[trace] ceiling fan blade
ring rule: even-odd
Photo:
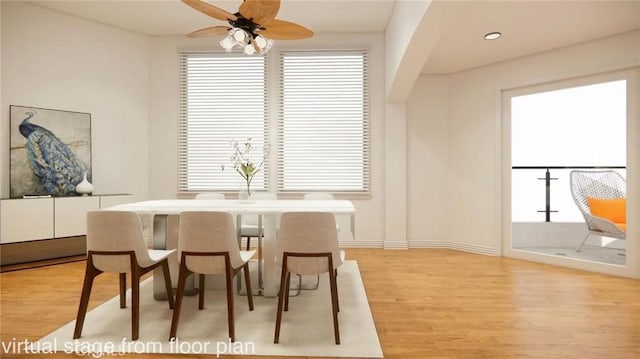
[[[199,0],[182,0],[182,2],[195,9],[207,15],[222,21],[232,20],[233,21],[237,20],[236,16],[222,9]]]
[[[239,9],[241,15],[248,19],[252,19],[253,22],[263,26],[265,26],[271,22],[276,16],[279,10],[280,4],[280,0],[244,0]]]
[[[230,29],[230,27],[224,26],[210,26],[212,27],[208,27],[197,30],[188,34],[187,33],[187,37],[203,37],[213,35],[223,35],[227,34]]]
[[[288,40],[309,38],[313,36],[313,31],[305,27],[291,22],[280,20],[275,19],[269,23],[268,26],[264,26],[265,30],[260,31],[259,34],[260,34],[267,38],[274,39]]]

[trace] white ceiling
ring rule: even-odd
[[[569,45],[640,28],[640,0],[567,1],[485,0],[465,1],[461,7],[461,1],[448,0],[457,13],[447,25],[439,42],[423,68],[422,73],[450,73]],[[147,35],[182,35],[200,28],[223,23],[202,14],[177,0],[131,0],[127,1],[105,0],[78,0],[68,1],[46,0],[30,2],[37,5]],[[395,0],[283,0],[277,18],[303,24],[317,33],[330,32],[384,32],[393,9]],[[208,0],[213,4],[233,13],[241,5],[241,0]],[[496,41],[484,41],[481,36],[490,31],[502,31],[503,37]]]
[[[69,0],[65,1],[53,0],[29,1],[40,6],[94,20],[146,35],[182,35],[207,26],[226,24],[201,13],[177,0]],[[318,32],[379,32],[384,31],[393,8],[395,0],[282,0],[277,18],[298,23]],[[203,0],[232,13],[236,13],[243,0]]]
[[[598,38],[625,32],[640,28],[640,0],[614,1],[610,0],[600,1],[534,1],[510,0],[508,1],[468,1],[447,28],[423,69],[422,73],[449,73],[549,50]],[[499,40],[489,41],[483,39],[484,34],[499,30],[503,35]]]

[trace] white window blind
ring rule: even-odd
[[[278,190],[283,192],[318,191],[365,193],[369,192],[369,107],[367,85],[367,51],[314,52],[281,52],[280,57],[280,108],[278,132]]]
[[[234,138],[242,143],[248,138],[252,138],[252,144],[257,150],[253,153],[258,164],[263,158],[262,148],[267,137],[266,119],[267,107],[266,102],[267,88],[265,81],[265,57],[212,53],[184,52],[180,54],[181,68],[181,100],[179,133],[178,184],[180,192],[195,191],[236,191],[242,188],[243,179],[231,166],[230,158],[234,154],[231,142]],[[262,190],[267,188],[266,171],[269,164],[265,162],[263,169],[254,178],[251,186],[253,190]],[[222,164],[226,167],[224,171],[220,170]]]

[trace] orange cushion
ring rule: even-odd
[[[595,216],[607,219],[615,223],[620,224],[626,223],[626,198],[614,199],[605,199],[588,197],[587,199],[591,214]]]
[[[626,223],[614,223],[616,226],[624,232],[626,232]]]

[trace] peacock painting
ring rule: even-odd
[[[11,197],[19,197],[25,195],[35,195],[68,196],[76,195],[76,185],[82,181],[85,173],[90,174],[90,132],[86,133],[87,123],[80,120],[76,114],[83,115],[87,114],[53,110],[26,108],[14,112],[14,107],[20,106],[12,106],[12,125],[16,125],[20,136],[18,145],[13,145],[15,133],[12,133],[11,174]],[[80,157],[89,147],[89,161],[84,160]]]

